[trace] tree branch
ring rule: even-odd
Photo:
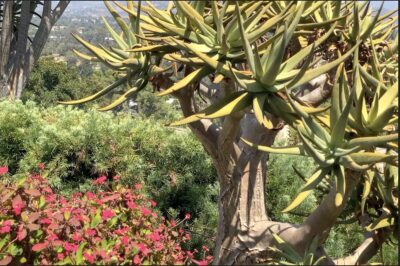
[[[63,13],[68,5],[69,5],[70,1],[71,0],[60,0],[57,5],[52,11],[51,23],[53,27],[55,23],[56,23]]]
[[[324,233],[324,231],[329,230],[334,224],[337,218],[345,207],[345,204],[350,196],[352,191],[358,183],[360,177],[360,173],[348,170],[346,172],[346,189],[342,205],[338,206],[339,207],[335,206],[335,198],[336,192],[333,186],[328,195],[324,199],[320,205],[315,209],[299,227],[297,231],[298,236],[302,243],[302,246],[306,247],[308,243],[310,243],[315,236],[320,235]]]
[[[205,148],[207,153],[211,156],[214,161],[217,157],[217,150],[218,137],[220,128],[209,119],[200,119],[202,120],[188,124],[190,129],[201,142]],[[186,88],[178,91],[172,94],[178,99],[180,104],[182,112],[185,117],[189,116],[195,113],[195,108],[193,98],[193,88]],[[174,83],[167,74],[160,74],[156,76],[151,80],[154,87],[158,90],[164,90],[172,86]]]
[[[350,255],[345,257],[334,260],[335,265],[361,265],[365,264],[377,253],[384,242],[390,235],[390,231],[378,231],[377,233],[371,232],[367,232],[365,235],[365,239],[361,245]]]

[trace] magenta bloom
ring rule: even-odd
[[[100,177],[92,182],[92,183],[96,185],[100,184],[104,184],[106,182],[107,178],[107,176],[102,176]]]
[[[0,175],[2,175],[7,174],[9,169],[8,168],[7,166],[2,166],[4,167],[0,167]]]
[[[104,211],[103,209],[102,215],[102,219],[105,220],[106,220],[115,216],[115,215],[114,211],[113,211],[109,209],[105,209]]]

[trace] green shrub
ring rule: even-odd
[[[134,118],[127,114],[102,113],[94,110],[80,110],[71,107],[57,106],[46,108],[38,106],[32,102],[27,103],[2,101],[0,105],[0,165],[8,165],[11,172],[15,177],[38,170],[38,164],[42,163],[46,165],[45,175],[54,189],[64,195],[76,191],[84,192],[91,189],[90,177],[105,175],[112,176],[116,175],[121,176],[121,183],[130,186],[138,182],[146,183],[145,190],[159,203],[158,207],[164,215],[182,220],[186,212],[191,212],[194,230],[199,235],[205,234],[212,235],[216,227],[216,202],[218,191],[215,184],[216,173],[209,158],[201,146],[188,130],[177,130],[153,119]],[[194,237],[194,245],[199,248],[204,244],[201,237]]]

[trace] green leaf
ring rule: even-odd
[[[121,38],[119,34],[117,34],[114,30],[109,24],[103,15],[102,18],[106,27],[108,31],[111,35],[112,37],[117,43],[121,49],[125,49],[129,48],[128,44]]]
[[[374,175],[374,171],[367,171],[364,176],[365,182],[364,180],[363,189],[361,200],[361,212],[362,216],[364,214],[365,204],[368,196],[371,190],[371,185],[373,181]]]
[[[101,221],[101,209],[97,209],[96,211],[96,215],[92,218],[91,225],[90,224],[91,228],[96,228],[97,226]]]
[[[322,180],[326,174],[326,172],[319,168],[307,181],[305,185],[302,187],[300,192],[296,197],[282,212],[288,212],[292,210],[301,204],[312,192],[315,188]]]
[[[379,102],[380,112],[378,112],[378,115],[383,112],[381,110],[383,109],[384,110],[390,107],[395,99],[398,97],[398,82],[396,81],[391,87],[387,89],[385,93],[380,97]]]
[[[361,43],[361,41],[359,41],[347,52],[343,55],[337,59],[333,61],[323,65],[321,67],[307,71],[301,79],[290,87],[288,87],[288,90],[298,87],[321,75],[328,72],[330,70],[346,60],[356,49]]]
[[[368,226],[366,228],[367,231],[373,231],[382,228],[392,226],[395,224],[395,219],[392,217],[383,216],[383,217],[378,218],[378,219]]]
[[[69,105],[73,105],[85,103],[96,99],[106,94],[115,88],[127,82],[127,76],[124,76],[112,84],[98,92],[93,95],[89,96],[79,100],[67,101],[61,101],[57,103],[59,103]]]
[[[82,242],[79,246],[76,254],[76,264],[78,265],[82,265],[84,262],[83,254],[83,250],[87,243],[86,242]]]
[[[385,144],[389,142],[396,141],[398,140],[398,134],[396,133],[397,134],[392,134],[380,136],[364,137],[355,138],[349,141],[347,145],[345,145],[349,148],[358,147],[360,147],[360,149],[365,148],[376,146],[381,144]]]
[[[358,153],[352,153],[348,155],[356,162],[356,163],[361,165],[366,164],[371,164],[379,162],[384,162],[389,163],[393,165],[395,165],[397,161],[397,156],[393,155],[375,152],[360,152]]]
[[[211,73],[213,71],[208,67],[204,66],[200,68],[195,70],[189,74],[169,88],[157,94],[159,96],[163,96],[172,93],[181,89],[196,81],[200,80],[205,76]]]
[[[246,34],[245,30],[243,26],[243,20],[242,16],[240,12],[238,3],[236,1],[236,14],[238,19],[238,23],[241,37],[242,40],[244,45],[243,46],[246,56],[247,61],[249,65],[250,69],[254,74],[257,73],[256,70],[254,59],[254,55]]]
[[[323,167],[327,167],[331,166],[334,162],[334,159],[332,158],[327,158],[325,154],[321,151],[313,146],[310,141],[310,140],[305,137],[301,132],[302,131],[298,131],[299,136],[303,143],[303,146],[308,155],[310,155],[316,162],[318,164]]]
[[[302,261],[302,257],[288,244],[281,238],[276,234],[273,234],[273,236],[275,240],[278,244],[280,250],[282,250],[282,255],[283,255],[289,259],[294,262],[298,262]]]
[[[181,125],[194,122],[204,118],[204,119],[208,119],[217,118],[229,115],[235,112],[240,111],[249,106],[251,102],[251,96],[246,92],[239,92],[233,93],[210,106],[199,112],[195,114],[173,123],[171,123],[171,126]]]
[[[265,94],[260,94],[262,95],[258,95],[254,96],[253,101],[253,108],[255,116],[258,122],[262,125],[268,129],[273,129],[273,125],[271,120],[264,114],[264,106],[266,99],[267,95]]]
[[[109,11],[114,18],[117,23],[121,29],[128,40],[128,44],[131,48],[134,44],[138,43],[136,41],[136,38],[132,32],[129,28],[129,27],[126,23],[118,13],[111,5],[108,1],[103,1]]]
[[[343,69],[343,64],[340,64],[337,69],[332,90],[331,102],[332,104],[330,112],[330,128],[333,129],[335,124],[337,121],[340,115],[342,110],[341,105],[341,94],[345,93],[341,90],[343,89],[344,75],[345,73]]]
[[[353,100],[355,92],[353,89],[349,97],[345,106],[337,120],[331,132],[331,140],[330,145],[331,143],[331,148],[336,147],[341,147],[343,142],[344,142],[345,129],[347,125],[348,118],[350,113],[350,109],[353,105]]]
[[[282,62],[286,46],[285,46],[288,37],[288,33],[287,24],[284,24],[284,32],[282,37],[277,40],[273,42],[270,53],[267,59],[262,62],[264,71],[263,75],[260,80],[264,85],[269,86],[273,85],[279,73],[280,66]]]
[[[291,155],[305,155],[305,153],[302,147],[303,146],[299,146],[279,147],[273,147],[258,145],[251,142],[243,138],[241,138],[242,141],[248,145],[257,149],[263,151],[270,153],[286,154]]]
[[[346,183],[345,176],[344,167],[339,165],[339,166],[333,168],[333,174],[335,178],[335,188],[336,192],[335,199],[335,206],[337,207],[342,206],[346,188]]]
[[[110,104],[104,107],[100,108],[97,109],[100,111],[107,111],[112,109],[123,103],[135,94],[144,89],[147,84],[147,80],[144,81],[142,80],[140,85],[140,81],[135,84],[135,86],[127,91],[122,95]]]

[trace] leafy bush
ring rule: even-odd
[[[8,165],[11,175],[7,178],[14,179],[27,173],[38,171],[38,164],[43,163],[47,166],[44,174],[54,190],[62,194],[67,195],[75,191],[85,192],[93,189],[90,177],[121,175],[121,183],[129,187],[139,182],[144,182],[143,192],[147,193],[159,203],[158,208],[165,216],[182,219],[188,211],[192,215],[190,226],[194,236],[187,247],[201,249],[202,245],[213,243],[217,220],[217,203],[218,187],[215,181],[216,174],[210,159],[203,150],[201,146],[189,131],[166,127],[161,122],[149,119],[134,118],[127,114],[120,113],[116,115],[90,110],[80,110],[66,106],[41,107],[32,102],[23,103],[18,101],[14,102],[2,101],[0,105],[0,165]]]
[[[6,186],[0,183],[1,192],[0,219],[0,261],[1,265],[22,263],[35,264],[134,264],[181,264],[185,263],[208,264],[212,258],[203,252],[203,261],[193,260],[193,252],[184,250],[179,246],[184,242],[189,240],[190,236],[177,224],[173,221],[167,221],[162,217],[160,218],[154,210],[156,203],[142,195],[140,184],[136,184],[134,189],[128,189],[118,184],[119,177],[115,175],[113,187],[107,181],[107,177],[103,176],[93,181],[93,184],[100,186],[96,192],[74,193],[68,199],[53,192],[46,179],[39,175],[32,175],[27,178],[22,178],[14,184]],[[188,214],[185,219],[190,219]],[[5,174],[4,167],[2,173]]]
[[[80,98],[93,94],[98,89],[103,87],[114,79],[111,72],[103,73],[100,74],[96,72],[89,76],[82,78],[75,66],[69,66],[62,62],[57,62],[51,58],[44,58],[40,59],[30,75],[26,86],[22,93],[21,100],[24,102],[31,100],[39,104],[46,106],[57,104],[58,101],[63,101]]]

